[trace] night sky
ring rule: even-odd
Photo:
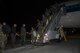
[[[37,19],[41,19],[42,17],[42,13],[43,15],[46,9],[47,8],[51,8],[49,7],[55,3],[55,1],[60,2],[62,2],[62,0],[54,0],[56,1],[52,0],[18,0],[20,1],[16,0],[0,0],[0,19],[1,17],[0,21],[3,22],[5,21],[6,22],[11,25],[15,23],[19,25],[22,25],[20,24],[24,23],[28,26],[26,27],[29,28],[32,26],[36,26],[37,22],[36,21]]]

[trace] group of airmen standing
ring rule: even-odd
[[[20,41],[22,45],[24,45],[26,40],[26,34],[29,34],[31,35],[31,43],[35,42],[36,30],[33,29],[33,27],[30,33],[28,33],[26,30],[26,24],[22,24],[20,31],[20,34],[18,34],[16,28],[17,28],[17,24],[13,24],[13,26],[11,27],[7,24],[5,23],[7,22],[3,22],[3,24],[0,23],[0,47],[3,51],[4,49],[8,43],[9,41],[12,47],[15,47],[16,37],[16,35],[19,35],[20,37]]]

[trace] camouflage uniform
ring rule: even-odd
[[[21,27],[21,41],[22,45],[25,44],[26,38],[26,28],[25,27]]]
[[[10,39],[11,27],[8,25],[3,25],[2,30],[5,35],[6,33],[7,39],[7,44],[10,43],[11,40]]]
[[[3,34],[2,27],[1,23],[0,26],[0,46],[2,50],[5,48],[5,44],[7,43],[7,38],[5,34]]]
[[[16,35],[16,27],[12,27],[10,38],[11,42],[11,46],[14,47],[15,47]]]

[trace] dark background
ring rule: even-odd
[[[18,0],[20,1],[16,0],[0,0],[0,22],[6,22],[10,25],[13,25],[14,23],[18,24],[18,28],[19,26],[20,28],[21,24],[25,23],[27,27],[26,27],[28,31],[29,31],[32,26],[36,27],[37,23],[37,19],[40,19],[38,20],[42,19],[42,13],[43,15],[46,9],[47,8],[51,8],[49,7],[57,2],[58,3],[65,1],[63,0]]]

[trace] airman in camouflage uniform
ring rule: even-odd
[[[11,40],[10,39],[11,27],[7,24],[5,23],[7,22],[3,22],[3,25],[2,30],[5,35],[6,33],[7,39],[7,44],[10,43]]]
[[[16,29],[17,25],[15,23],[12,27],[10,38],[11,42],[11,46],[14,47],[15,47],[16,37]]]
[[[7,42],[7,38],[5,34],[3,33],[2,29],[2,25],[0,23],[0,46],[3,51],[5,47],[5,45]]]
[[[21,28],[21,44],[24,45],[26,40],[26,27],[25,29],[26,25],[24,23]]]

